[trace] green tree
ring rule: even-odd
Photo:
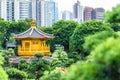
[[[69,51],[69,41],[70,37],[73,33],[73,32],[76,27],[77,25],[78,27],[78,23],[74,21],[67,21],[61,20],[57,22],[52,25],[53,29],[53,33],[55,37],[53,41],[55,46],[55,44],[58,44],[63,45],[65,49],[65,51]]]
[[[7,50],[3,50],[2,52],[2,56],[3,56],[5,60],[4,61],[4,66],[8,66],[9,64],[9,59],[10,57],[15,55],[14,50],[13,49],[9,49]]]
[[[21,59],[18,65],[18,69],[24,71],[28,72],[29,67],[30,65],[25,59]]]
[[[10,34],[7,34],[7,31],[9,27],[9,22],[5,21],[0,19],[0,32],[1,36],[0,40],[2,44],[2,48],[6,48],[7,41],[8,39],[8,35]]]
[[[90,52],[96,48],[96,47],[107,39],[112,36],[116,36],[117,38],[118,34],[112,31],[103,31],[98,33],[97,33],[93,35],[91,35],[85,38],[85,43],[83,45],[85,52],[86,50],[89,55],[90,53]],[[103,35],[104,35],[104,36],[103,37]]]
[[[78,61],[82,59],[81,53],[80,55],[78,52],[70,52],[68,53],[69,63],[73,64],[71,63],[76,63]]]
[[[53,54],[52,55],[53,60],[51,64],[51,68],[54,69],[57,67],[67,67],[68,65],[67,66],[68,60],[68,56],[66,52],[64,51],[62,50],[64,49],[58,49],[60,50],[55,50]]]
[[[84,52],[83,47],[83,45],[85,41],[85,37],[90,36],[88,35],[92,35],[98,32],[105,31],[112,31],[112,29],[106,25],[106,24],[101,21],[87,21],[89,22],[85,22],[80,25],[81,26],[76,27],[76,28],[72,36],[71,35],[70,44],[70,50],[73,52],[77,52],[81,54],[83,55],[81,56],[84,56],[88,53]]]
[[[120,8],[120,4],[119,4],[115,7],[113,7],[111,11],[107,11],[105,15],[105,21],[110,24],[110,27],[115,31],[120,31],[120,13],[119,15]]]
[[[41,80],[61,80],[61,68],[56,68],[50,72],[49,71],[45,71],[44,74],[40,79]]]
[[[22,80],[27,79],[27,75],[28,76],[26,72],[18,70],[19,69],[13,68],[8,68],[6,71],[9,76],[9,79],[12,80]]]
[[[105,15],[105,20],[110,23],[120,23],[120,13],[119,15],[120,8],[120,4],[116,5],[118,6],[112,8],[112,11],[107,11]]]
[[[118,23],[111,23],[109,24],[112,29],[116,32],[120,31],[120,24]]]
[[[49,67],[50,63],[49,61],[43,58],[43,54],[39,53],[38,53],[34,55],[36,56],[35,57],[33,61],[31,62],[28,73],[29,73],[29,78],[40,78],[43,74],[44,71],[47,70],[49,71]],[[37,77],[35,73],[35,72],[38,72]],[[32,75],[32,76],[31,77],[31,75]]]
[[[70,68],[68,68],[67,72],[63,75],[62,76],[62,80],[119,80],[120,78],[120,74],[119,69],[120,71],[120,66],[119,61],[120,63],[120,57],[119,59],[120,55],[119,53],[120,51],[120,45],[118,45],[120,42],[120,37],[113,37],[109,38],[102,43],[92,51],[90,55],[88,56],[88,60],[86,61],[80,61],[77,63],[70,66]]]

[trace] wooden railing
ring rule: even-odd
[[[36,53],[38,52],[43,53],[45,54],[43,55],[49,55],[50,51],[50,46],[46,46],[42,47],[38,48],[40,47],[32,48],[26,48],[19,46],[18,47],[18,55],[23,55],[24,56],[25,55],[30,56],[28,55],[32,56]]]

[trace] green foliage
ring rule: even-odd
[[[10,48],[11,49],[5,50],[4,51],[3,49],[2,54],[5,60],[4,61],[5,66],[8,65],[9,65],[9,59],[10,57],[15,55],[14,50]]]
[[[39,79],[42,80],[61,80],[61,68],[57,68],[51,71],[52,72],[46,71],[44,73],[44,75]]]
[[[53,33],[55,37],[53,41],[55,46],[55,44],[58,44],[63,45],[65,49],[65,51],[69,51],[69,41],[70,37],[73,33],[73,32],[76,27],[77,25],[78,27],[78,23],[74,21],[67,21],[61,20],[57,22],[52,25],[53,29]]]
[[[107,11],[105,17],[105,21],[110,24],[110,27],[115,31],[120,31],[120,13],[119,15],[120,8],[120,4],[116,5],[118,6],[112,8],[112,11]]]
[[[24,71],[26,71],[27,72],[30,65],[25,59],[21,59],[18,65],[18,69]]]
[[[8,80],[8,77],[2,66],[3,64],[4,58],[2,57],[2,53],[0,51],[0,80],[4,80],[2,79],[7,80]]]
[[[103,42],[108,38],[112,36],[118,36],[115,32],[107,31],[104,31],[97,33],[93,35],[91,35],[85,38],[85,43],[83,45],[85,52],[86,50],[88,54],[93,50],[101,43]]]
[[[11,33],[9,37],[8,43],[16,43],[15,39],[14,38],[15,34],[13,33]]]
[[[120,38],[115,38],[113,37],[109,39],[102,44],[93,51],[92,50],[92,55],[90,56],[90,60],[94,61],[92,62],[99,65],[100,68],[101,66],[101,70],[104,74],[105,72],[105,78],[107,78],[107,80],[119,80],[120,78],[119,74],[120,75],[119,69],[120,71],[120,66],[119,61],[120,63],[120,57],[119,59],[120,55],[120,52],[119,54],[120,50],[120,45],[118,45],[120,42]],[[100,63],[102,64],[99,64]]]
[[[3,48],[7,47],[6,46],[6,42],[8,38],[8,34],[7,33],[9,26],[9,22],[2,20],[0,20],[0,35],[1,33],[0,41]]]
[[[105,31],[112,31],[112,29],[106,25],[106,24],[101,21],[87,21],[89,22],[85,22],[80,25],[81,26],[76,27],[75,31],[74,32],[71,37],[70,42],[70,50],[73,52],[77,52],[83,55],[87,55],[86,54],[83,49],[83,45],[85,41],[85,37],[90,36],[88,35],[92,35],[98,32]]]
[[[99,69],[97,68],[98,66],[97,65],[93,65],[89,63],[83,62],[79,62],[77,63],[72,65],[68,68],[66,73],[62,75],[62,79],[60,80],[102,80],[101,77],[100,77],[97,75],[94,74],[101,72],[97,70]],[[98,77],[100,78],[95,78]]]
[[[68,56],[66,52],[64,51],[62,50],[64,49],[59,49],[61,50],[55,50],[53,54],[52,55],[53,60],[51,64],[51,68],[52,70],[56,68],[57,67],[65,67],[69,65],[67,65],[68,63]]]
[[[41,58],[45,55],[42,53],[36,53],[34,56],[39,59],[40,58]]]
[[[28,75],[27,74],[26,72],[18,70],[19,69],[13,68],[9,68],[6,70],[8,75],[9,75],[10,80],[16,79],[17,80],[21,80],[26,79]]]
[[[65,74],[62,75],[62,80],[119,80],[120,78],[120,71],[119,73],[120,67],[120,63],[119,65],[120,59],[120,45],[118,45],[120,42],[120,38],[118,37],[119,38],[113,37],[110,38],[106,40],[93,50],[89,56],[88,55],[88,60],[83,62],[84,61],[79,61],[79,62],[75,64],[70,66]]]
[[[63,67],[62,61],[58,59],[53,59],[53,61],[52,61],[50,66],[50,70],[53,70],[57,67]]]
[[[120,31],[120,24],[118,23],[110,23],[110,26],[115,32]]]
[[[78,61],[82,59],[80,54],[76,52],[69,52],[68,55],[70,64],[71,63],[72,65],[72,63],[76,63]]]
[[[8,80],[8,76],[2,66],[0,64],[0,80]]]
[[[6,48],[6,44],[8,41],[11,41],[14,42],[14,40],[10,36],[11,36],[11,33],[15,33],[16,34],[16,33],[19,33],[24,31],[27,30],[30,26],[31,19],[19,20],[18,22],[13,21],[13,22],[8,22],[3,20],[3,19],[0,19],[0,34],[1,36],[0,36],[0,46],[2,46],[2,48]],[[9,37],[10,37],[10,38]],[[13,41],[12,40],[13,40]]]
[[[38,27],[41,31],[51,34],[52,34],[53,28],[54,27]]]
[[[116,5],[118,6],[112,8],[112,11],[107,11],[105,15],[105,19],[107,22],[114,23],[120,23],[120,13],[119,15],[120,8],[120,4]]]
[[[41,57],[41,54],[37,54],[37,56],[38,58],[35,59],[31,62],[30,66],[29,66],[28,73],[29,73],[29,78],[35,78],[36,76],[35,76],[35,72],[38,71],[38,78],[40,78],[43,75],[43,73],[45,70],[49,70],[49,65],[50,65],[50,62],[48,60],[46,60],[43,57]],[[33,76],[31,77],[31,75]],[[43,56],[43,55],[42,55]]]

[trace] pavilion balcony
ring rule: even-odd
[[[18,49],[18,55],[21,56],[33,56],[37,53],[42,53],[46,56],[48,56],[50,52],[50,46],[38,47],[36,47],[32,48],[34,47],[29,48],[21,47],[19,44]]]

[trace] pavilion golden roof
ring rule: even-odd
[[[17,34],[15,35],[15,39],[22,39],[31,38],[35,38],[42,39],[43,38],[50,39],[54,38],[53,34],[49,34],[42,31],[36,28],[36,23],[33,19],[31,23],[31,28],[30,28],[24,32],[19,34]]]

